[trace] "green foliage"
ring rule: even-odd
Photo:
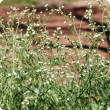
[[[20,6],[18,5],[23,6],[28,6],[37,5],[38,4],[38,0],[10,0],[12,1],[8,0],[3,0],[5,1],[2,1],[1,5],[10,5],[11,6],[13,5]]]
[[[82,34],[85,39],[89,42],[89,49],[84,49],[80,40],[81,30],[77,32],[74,23],[75,17],[71,13],[68,15],[64,13],[64,5],[57,10],[51,10],[47,19],[46,15],[48,10],[48,6],[46,5],[46,9],[45,14],[41,12],[39,16],[35,18],[35,13],[36,11],[33,6],[33,9],[31,13],[27,8],[20,13],[22,14],[17,14],[18,9],[12,6],[12,10],[15,14],[8,12],[9,18],[7,25],[4,24],[4,20],[0,17],[0,26],[3,30],[3,33],[0,34],[1,45],[0,46],[0,107],[6,110],[10,109],[11,110],[22,110],[26,109],[33,110],[51,110],[49,109],[58,110],[102,110],[107,109],[110,105],[110,61],[98,54],[98,49],[101,44],[104,40],[98,40],[105,34],[106,30],[103,26],[103,32],[98,32],[94,36],[94,30],[95,24],[92,17],[92,6],[87,3],[89,10],[85,13],[84,17],[87,19],[90,24],[91,28],[90,28],[93,34],[89,35],[88,36],[86,32]],[[72,23],[68,25],[64,22],[68,27],[71,31],[73,35],[73,42],[68,37],[64,36],[64,39],[71,43],[74,49],[68,49],[65,45],[61,45],[60,40],[62,33],[61,27],[58,27],[54,32],[53,36],[49,36],[49,32],[46,28],[46,21],[52,18],[55,14],[61,14],[68,19]],[[22,25],[25,25],[27,28],[26,33],[23,33],[23,30],[19,30],[19,24],[23,17],[28,17],[28,22],[22,22]],[[77,42],[74,38],[76,33],[79,39]],[[35,24],[32,19],[38,19]],[[68,58],[68,56],[71,57],[72,63]],[[44,16],[42,20],[41,17],[42,13]],[[36,41],[34,37],[38,38]],[[79,47],[81,51],[79,53]],[[98,41],[100,42],[98,45]],[[83,62],[80,61],[83,60]]]

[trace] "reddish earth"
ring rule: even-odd
[[[66,18],[61,15],[55,15],[55,16],[50,19],[50,20],[46,22],[47,26],[47,28],[45,29],[49,30],[50,37],[51,36],[53,36],[54,29],[55,31],[57,27],[61,27],[62,29],[63,35],[61,37],[61,42],[62,46],[63,44],[67,46],[67,47],[72,49],[72,45],[66,41],[63,37],[64,35],[70,38],[70,40],[73,40],[73,36],[69,29],[68,29],[67,25],[64,24],[64,21],[66,21],[68,25],[69,23],[70,22]],[[83,2],[79,2],[75,3],[67,4],[62,4],[65,5],[65,11],[68,15],[69,12],[72,12],[72,15],[76,16],[76,18],[74,22],[77,32],[78,30],[79,32],[81,20],[85,12],[85,10],[89,9],[88,8],[87,5]],[[99,49],[98,53],[105,57],[105,58],[109,59],[109,54],[108,56],[107,49],[108,45],[110,46],[109,38],[108,33],[107,31],[106,36],[106,38],[103,36],[102,35],[103,39],[106,39],[107,37],[107,42],[105,41],[103,42],[99,48]],[[95,2],[91,3],[93,4],[93,18],[97,25],[98,26],[101,22],[101,16],[102,12],[101,12],[97,3]],[[8,17],[7,12],[11,11],[11,8],[8,6],[0,6],[0,15],[4,20],[5,24],[7,23],[8,19]],[[92,34],[92,31],[90,29],[89,23],[88,20],[84,19],[82,22],[81,27],[81,29],[83,33],[87,32],[88,37],[91,32]],[[88,43],[89,43],[91,42],[87,42],[83,35],[80,35],[80,38],[84,48],[88,48]],[[36,6],[37,11],[35,16],[38,16],[39,12],[42,11],[44,12],[45,10],[45,8],[41,6],[39,7]],[[58,5],[54,4],[49,6],[50,9],[57,8],[58,8]],[[18,7],[21,9],[18,12],[19,15],[20,11],[25,9],[25,7]],[[75,32],[75,40],[78,40],[78,36]],[[102,30],[101,28],[97,28],[99,29],[97,30],[101,32]],[[104,20],[104,25],[107,26],[106,24],[106,20]],[[23,27],[21,23],[19,28],[22,28]],[[30,10],[32,11],[32,9],[30,6]],[[101,40],[102,39],[99,39],[99,43]],[[2,29],[0,29],[0,30],[2,33]],[[36,19],[33,21],[36,22]],[[49,10],[50,11],[46,14],[49,15],[47,14],[51,11]],[[24,19],[25,21],[28,19]]]

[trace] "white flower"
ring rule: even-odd
[[[110,110],[110,106],[109,108],[106,110]]]
[[[53,37],[54,36],[57,34],[53,33]]]
[[[10,72],[8,75],[9,76],[11,76]]]
[[[94,48],[93,52],[96,53],[96,50]]]
[[[35,7],[35,5],[32,5],[32,7]]]
[[[60,13],[63,15],[63,12]]]
[[[30,81],[33,79],[29,78],[29,82]]]
[[[0,106],[0,110],[4,110],[1,108]]]
[[[49,81],[45,82],[48,84],[49,84]],[[51,78],[50,79],[51,81]]]
[[[93,59],[90,58],[89,61],[91,62]]]
[[[66,24],[66,21],[64,21],[64,24]]]
[[[78,63],[79,63],[79,61],[75,62]]]
[[[51,91],[52,90],[48,90],[49,94]]]
[[[17,74],[14,70],[13,73],[14,75],[18,75]]]
[[[48,7],[48,4],[46,4],[45,7]]]
[[[0,36],[1,39],[3,37],[1,33]]]
[[[44,13],[42,12],[41,10],[40,14]]]
[[[37,95],[39,93],[39,89],[36,88],[34,91]]]
[[[99,37],[101,34],[97,34],[93,37],[95,38]]]
[[[69,100],[69,98],[66,99]]]
[[[92,67],[94,65],[91,64],[88,66]]]
[[[33,36],[35,33],[35,31],[33,31],[32,34]]]
[[[36,72],[41,72],[41,70],[36,70]]]
[[[36,24],[36,26],[40,26],[40,24]]]
[[[61,30],[61,27],[57,27],[57,30]]]
[[[2,1],[4,0],[0,0],[0,4]]]
[[[102,42],[104,42],[104,39],[101,39]]]
[[[54,74],[52,74],[51,77],[54,78]]]
[[[62,6],[63,9],[65,6]]]
[[[0,68],[2,68],[2,65],[0,65]]]
[[[69,26],[72,26],[72,24],[69,24]]]

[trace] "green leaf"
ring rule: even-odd
[[[45,21],[45,17],[43,17],[43,24]]]
[[[90,109],[86,106],[84,110],[88,110]]]
[[[84,39],[85,37],[87,41],[87,32],[85,32]]]
[[[100,71],[103,72],[106,70],[106,67],[102,67]]]
[[[90,103],[92,104],[90,104],[92,109],[93,110],[100,110],[97,108],[99,108],[97,104]]]

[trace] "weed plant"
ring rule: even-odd
[[[49,14],[48,18],[46,17],[48,10],[48,5],[44,5],[46,9],[43,17],[41,18],[42,12],[39,13],[39,16],[35,17],[35,13],[37,10],[33,8],[31,13],[27,7],[19,15],[17,7],[11,7],[12,11],[6,13],[9,15],[9,19],[6,25],[4,23],[4,19],[0,18],[0,26],[3,31],[0,35],[0,107],[4,110],[106,110],[110,105],[110,61],[103,57],[98,53],[98,49],[102,42],[108,27],[103,26],[103,18],[101,24],[98,26],[102,28],[103,32],[98,32],[96,25],[92,17],[92,5],[86,2],[88,6],[88,9],[82,19],[87,19],[91,28],[92,33],[88,36],[87,32],[83,33],[82,34],[81,27],[79,31],[76,30],[74,23],[75,16],[72,16],[72,14],[66,14],[64,11],[64,5],[58,9],[52,9]],[[66,45],[61,45],[60,40],[62,34],[62,30],[60,26],[54,31],[53,36],[49,36],[49,32],[46,28],[46,21],[52,18],[55,14],[60,14],[65,17],[70,21],[69,25],[64,22],[68,27],[71,31],[73,35],[73,40],[75,32],[78,37],[79,41],[71,41],[68,37],[64,36],[65,40],[66,39],[72,44],[73,48],[71,50],[66,47]],[[81,42],[80,37],[81,33],[87,41],[90,49],[84,49]],[[23,29],[19,30],[20,23],[22,19],[27,16],[28,21],[22,22],[23,26],[27,28],[26,32],[24,34]],[[103,9],[103,13],[105,13],[104,9],[106,5],[102,5],[100,1],[98,1],[101,9]],[[37,19],[37,23],[33,22],[33,19]],[[68,58],[69,55],[71,57],[72,63]],[[108,56],[109,54],[109,48],[107,44]],[[106,17],[108,20],[108,26],[110,25],[109,19]],[[97,32],[97,34],[93,33]],[[101,41],[98,39],[102,39]]]

